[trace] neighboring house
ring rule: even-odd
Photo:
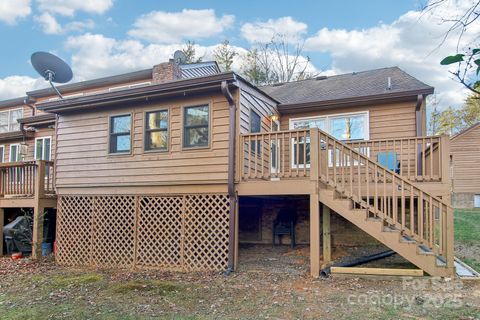
[[[451,164],[452,172],[451,176],[452,182],[452,203],[455,208],[480,208],[480,122],[479,122],[451,137]]]
[[[239,263],[239,242],[270,242],[276,229],[272,222],[286,211],[292,215],[299,242],[310,243],[311,275],[319,276],[322,242],[324,262],[329,263],[331,231],[334,243],[359,239],[347,234],[362,232],[364,238],[374,239],[388,246],[431,275],[448,276],[453,275],[453,215],[449,205],[450,181],[448,166],[449,139],[443,136],[425,137],[425,99],[434,89],[394,67],[257,88],[233,72],[221,73],[215,63],[177,65],[171,61],[143,71],[58,87],[67,99],[58,100],[50,88],[26,93],[39,116],[54,114],[55,130],[52,136],[54,190],[57,202],[56,262],[65,265],[186,270],[233,270]],[[6,173],[2,176],[8,187],[0,203],[3,208],[27,197],[14,190],[28,181],[20,174],[12,181]],[[45,206],[38,204],[39,195],[33,191],[35,226],[34,244],[37,251],[42,233],[40,213]],[[25,117],[18,121],[24,124],[23,136],[41,133],[28,123]],[[43,188],[43,172],[36,171],[35,186]],[[10,164],[7,170],[19,170],[19,164]],[[330,230],[330,210],[335,213]]]

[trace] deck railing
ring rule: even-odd
[[[426,137],[344,143],[317,129],[311,129],[251,134],[243,135],[240,140],[239,179],[243,181],[259,179],[271,180],[280,179],[302,179],[319,180],[330,185],[355,202],[358,207],[365,208],[372,217],[379,218],[396,227],[405,235],[423,244],[439,256],[444,257],[449,267],[453,267],[453,210],[446,202],[426,192],[414,183],[418,181],[439,181],[448,177],[448,137]],[[397,153],[401,171],[389,170],[386,164],[381,165],[377,160],[378,153],[388,151]]]
[[[54,163],[51,161],[46,161],[41,160],[37,161],[28,161],[22,162],[0,163],[0,197],[13,196],[23,196],[28,197],[33,196],[39,192],[41,196],[48,195],[52,195],[55,193],[54,186]],[[36,180],[41,179],[41,183],[37,185]]]
[[[254,179],[305,178],[310,176],[310,158],[311,150],[309,129],[272,132],[241,135],[240,140],[240,179],[245,180]],[[383,154],[386,163],[382,163],[388,168],[395,169],[397,173],[411,181],[420,182],[448,182],[448,147],[449,140],[447,136],[433,136],[429,137],[420,137],[374,140],[351,141],[345,143],[374,161],[378,161],[379,156]],[[398,163],[392,164],[387,162],[393,158]],[[384,156],[387,154],[394,154],[394,157]]]
[[[448,161],[448,153],[442,152],[445,147],[445,143],[449,141],[447,136],[430,136],[428,137],[416,137],[406,138],[384,139],[347,142],[351,147],[372,159],[376,159],[383,154],[385,162],[386,168],[396,168],[398,173],[404,177],[412,181],[442,181],[442,161]],[[395,157],[384,156],[388,153],[396,155]],[[387,163],[396,158],[397,163]],[[441,157],[447,155],[447,159]]]

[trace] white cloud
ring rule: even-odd
[[[263,43],[271,41],[275,36],[279,35],[285,38],[286,41],[291,42],[298,42],[306,34],[308,26],[305,23],[296,21],[291,17],[286,16],[276,19],[270,19],[264,22],[244,23],[241,28],[241,33],[244,38],[251,43],[259,42]]]
[[[436,15],[410,11],[401,16],[391,24],[381,24],[371,28],[360,30],[330,29],[324,28],[306,40],[305,49],[309,50],[329,53],[332,59],[332,69],[337,73],[357,71],[396,65],[426,83],[435,87],[442,107],[462,104],[467,93],[462,86],[449,78],[448,68],[439,64],[443,57],[456,52],[457,38],[454,33],[438,48],[448,27],[447,23],[442,25],[440,18]],[[468,43],[474,39],[480,32],[480,25],[471,25],[468,32],[464,35],[463,42]],[[453,5],[442,12],[443,17],[457,15],[461,6]]]
[[[49,13],[46,12],[38,16],[35,16],[34,19],[37,23],[39,23],[44,33],[49,34],[59,34],[63,32],[62,26],[58,23],[54,16],[53,16]]]
[[[58,14],[64,16],[73,16],[76,11],[83,11],[88,13],[101,14],[105,12],[113,6],[113,0],[37,0],[38,6],[41,11],[45,11],[54,14]]]
[[[75,21],[68,23],[63,26],[59,23],[58,23],[56,18],[52,14],[45,12],[42,14],[33,18],[38,23],[39,23],[44,33],[49,34],[62,34],[73,31],[81,32],[87,29],[92,29],[95,25],[92,19],[81,21]]]
[[[224,15],[218,18],[213,9],[195,10],[184,9],[180,12],[174,12],[154,11],[141,16],[135,21],[133,29],[128,32],[129,36],[157,43],[175,43],[184,40],[195,40],[208,38],[220,34],[226,29],[232,26],[234,19],[234,15]]]
[[[12,25],[16,23],[20,19],[27,17],[31,13],[30,0],[0,0],[0,21]]]
[[[166,61],[173,56],[173,52],[181,47],[181,44],[161,45],[152,44],[148,45],[144,45],[140,42],[135,40],[118,40],[106,37],[104,35],[88,33],[80,36],[69,37],[66,44],[67,49],[73,51],[72,60],[72,67],[75,76],[75,80],[83,80],[133,71],[145,68],[149,68],[156,64]]]
[[[36,79],[31,77],[26,76],[12,75],[14,76],[9,76],[0,80],[0,100],[20,97],[25,96],[26,92],[32,90],[44,87],[46,86],[46,82],[41,78]]]

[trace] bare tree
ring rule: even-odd
[[[480,0],[471,1],[471,5],[466,8],[460,15],[453,17],[438,16],[442,22],[449,25],[439,46],[440,46],[454,33],[457,37],[457,42],[456,53],[446,57],[440,62],[443,65],[448,65],[457,64],[456,71],[448,71],[453,75],[455,79],[471,91],[480,95],[480,91],[477,88],[480,83],[478,76],[480,72],[480,47],[478,43],[479,37],[476,36],[473,43],[468,43],[465,47],[461,47],[461,41],[468,29],[480,22]],[[435,15],[439,12],[445,13],[446,9],[449,4],[450,0],[430,0],[423,8],[424,14],[429,13]]]
[[[312,74],[307,71],[311,66],[310,59],[308,56],[303,56],[303,42],[299,42],[293,45],[287,40],[285,36],[277,35],[269,43],[257,43],[251,48],[244,59],[244,63],[242,67],[242,73],[246,78],[255,84],[264,85],[287,82],[313,77],[317,74]]]

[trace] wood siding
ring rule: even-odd
[[[8,141],[0,144],[0,145],[4,145],[5,149],[4,157],[3,162],[9,162],[10,150],[10,146],[13,144],[18,144],[25,143],[27,146],[27,153],[23,160],[26,161],[34,161],[35,143],[35,138],[44,137],[51,137],[51,160],[55,160],[55,146],[56,142],[55,137],[55,130],[52,128],[50,128],[43,126],[39,127],[35,133],[35,137],[27,138],[23,141],[24,140],[18,140]]]
[[[308,112],[290,114],[281,116],[281,130],[289,130],[289,120],[293,118],[298,118],[329,115],[356,112],[369,111],[369,129],[370,135],[369,139],[385,139],[405,137],[412,137],[416,136],[416,129],[415,102],[408,103],[399,103],[385,104],[370,106],[350,108],[342,108]]]
[[[454,193],[480,193],[480,125],[477,126],[456,137],[451,140],[452,172],[452,185]]]
[[[64,188],[103,186],[107,187],[200,184],[223,184],[227,183],[228,161],[228,133],[229,129],[228,104],[223,95],[216,94],[205,98],[173,100],[152,104],[130,107],[126,107],[94,112],[65,115],[60,116],[58,125],[57,174],[56,186],[60,195]],[[210,147],[192,150],[182,149],[182,111],[184,106],[195,106],[209,103],[211,120],[210,131]],[[150,111],[169,108],[169,152],[144,152],[144,113]],[[109,116],[132,112],[133,118],[132,154],[127,155],[108,155],[108,142]],[[69,194],[76,190],[69,188]]]
[[[261,117],[262,123],[262,132],[267,132],[271,130],[271,122],[269,117],[271,113],[278,115],[278,113],[276,110],[276,103],[271,99],[267,96],[256,90],[242,83],[241,85],[240,98],[240,121],[239,126],[240,130],[240,134],[250,133],[250,110],[254,111]]]

